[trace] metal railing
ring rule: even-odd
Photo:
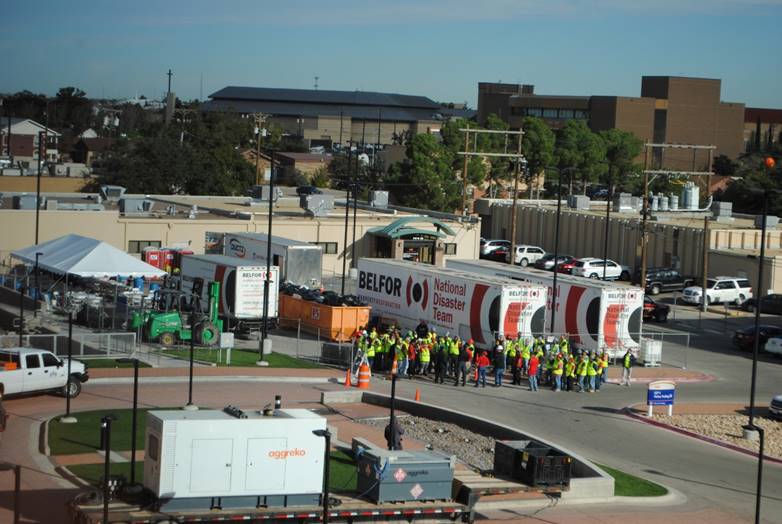
[[[118,358],[133,354],[138,350],[136,333],[121,332],[116,333],[74,334],[72,342],[72,355],[81,358]],[[30,334],[22,336],[22,346],[47,350],[59,356],[66,356],[68,352],[68,336],[61,334]],[[6,348],[19,346],[19,335],[0,335],[0,347]]]

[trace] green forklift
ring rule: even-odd
[[[134,330],[142,329],[144,340],[158,343],[164,346],[171,346],[180,341],[189,342],[193,337],[196,345],[212,347],[218,344],[224,321],[218,318],[218,308],[220,293],[220,283],[210,281],[208,289],[208,300],[206,309],[202,308],[201,292],[204,284],[200,278],[193,282],[193,291],[189,293],[176,288],[161,288],[156,309],[150,311],[134,312],[131,325]]]

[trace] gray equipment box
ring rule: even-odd
[[[455,463],[455,457],[432,451],[390,451],[374,449],[362,452],[358,460],[358,491],[366,494],[367,498],[376,503],[431,500],[450,500],[452,496],[452,487]]]

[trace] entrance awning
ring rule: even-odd
[[[447,236],[454,236],[455,232],[446,224],[439,220],[430,217],[422,216],[411,216],[398,219],[385,226],[368,229],[368,233],[378,236],[394,239],[403,238],[413,236],[433,236],[439,238],[444,238]],[[423,229],[412,225],[424,223],[434,226],[435,230],[429,229]]]

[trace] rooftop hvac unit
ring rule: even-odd
[[[115,185],[102,185],[100,189],[100,193],[103,198],[107,200],[118,200],[125,194],[126,190],[124,187]]]
[[[144,213],[149,213],[152,209],[153,203],[150,199],[140,198],[124,197],[119,200],[119,208],[121,213],[125,214]]]
[[[327,216],[334,206],[332,195],[324,194],[319,194],[315,195],[302,195],[300,198],[300,207],[310,214],[318,217]]]
[[[252,199],[267,201],[268,203],[269,197],[270,185],[253,185],[250,190],[250,195]],[[280,189],[275,187],[275,190],[272,196],[272,201],[276,203],[282,194],[282,192]]]
[[[584,195],[569,195],[567,201],[567,206],[572,209],[583,210],[588,210],[590,207],[590,198]]]
[[[371,196],[370,205],[373,207],[380,208],[384,209],[388,207],[388,191],[372,191]]]
[[[13,198],[13,209],[20,210],[32,210],[36,209],[36,195],[31,195],[23,194],[21,195],[15,195]],[[45,202],[45,198],[42,198],[42,202]]]

